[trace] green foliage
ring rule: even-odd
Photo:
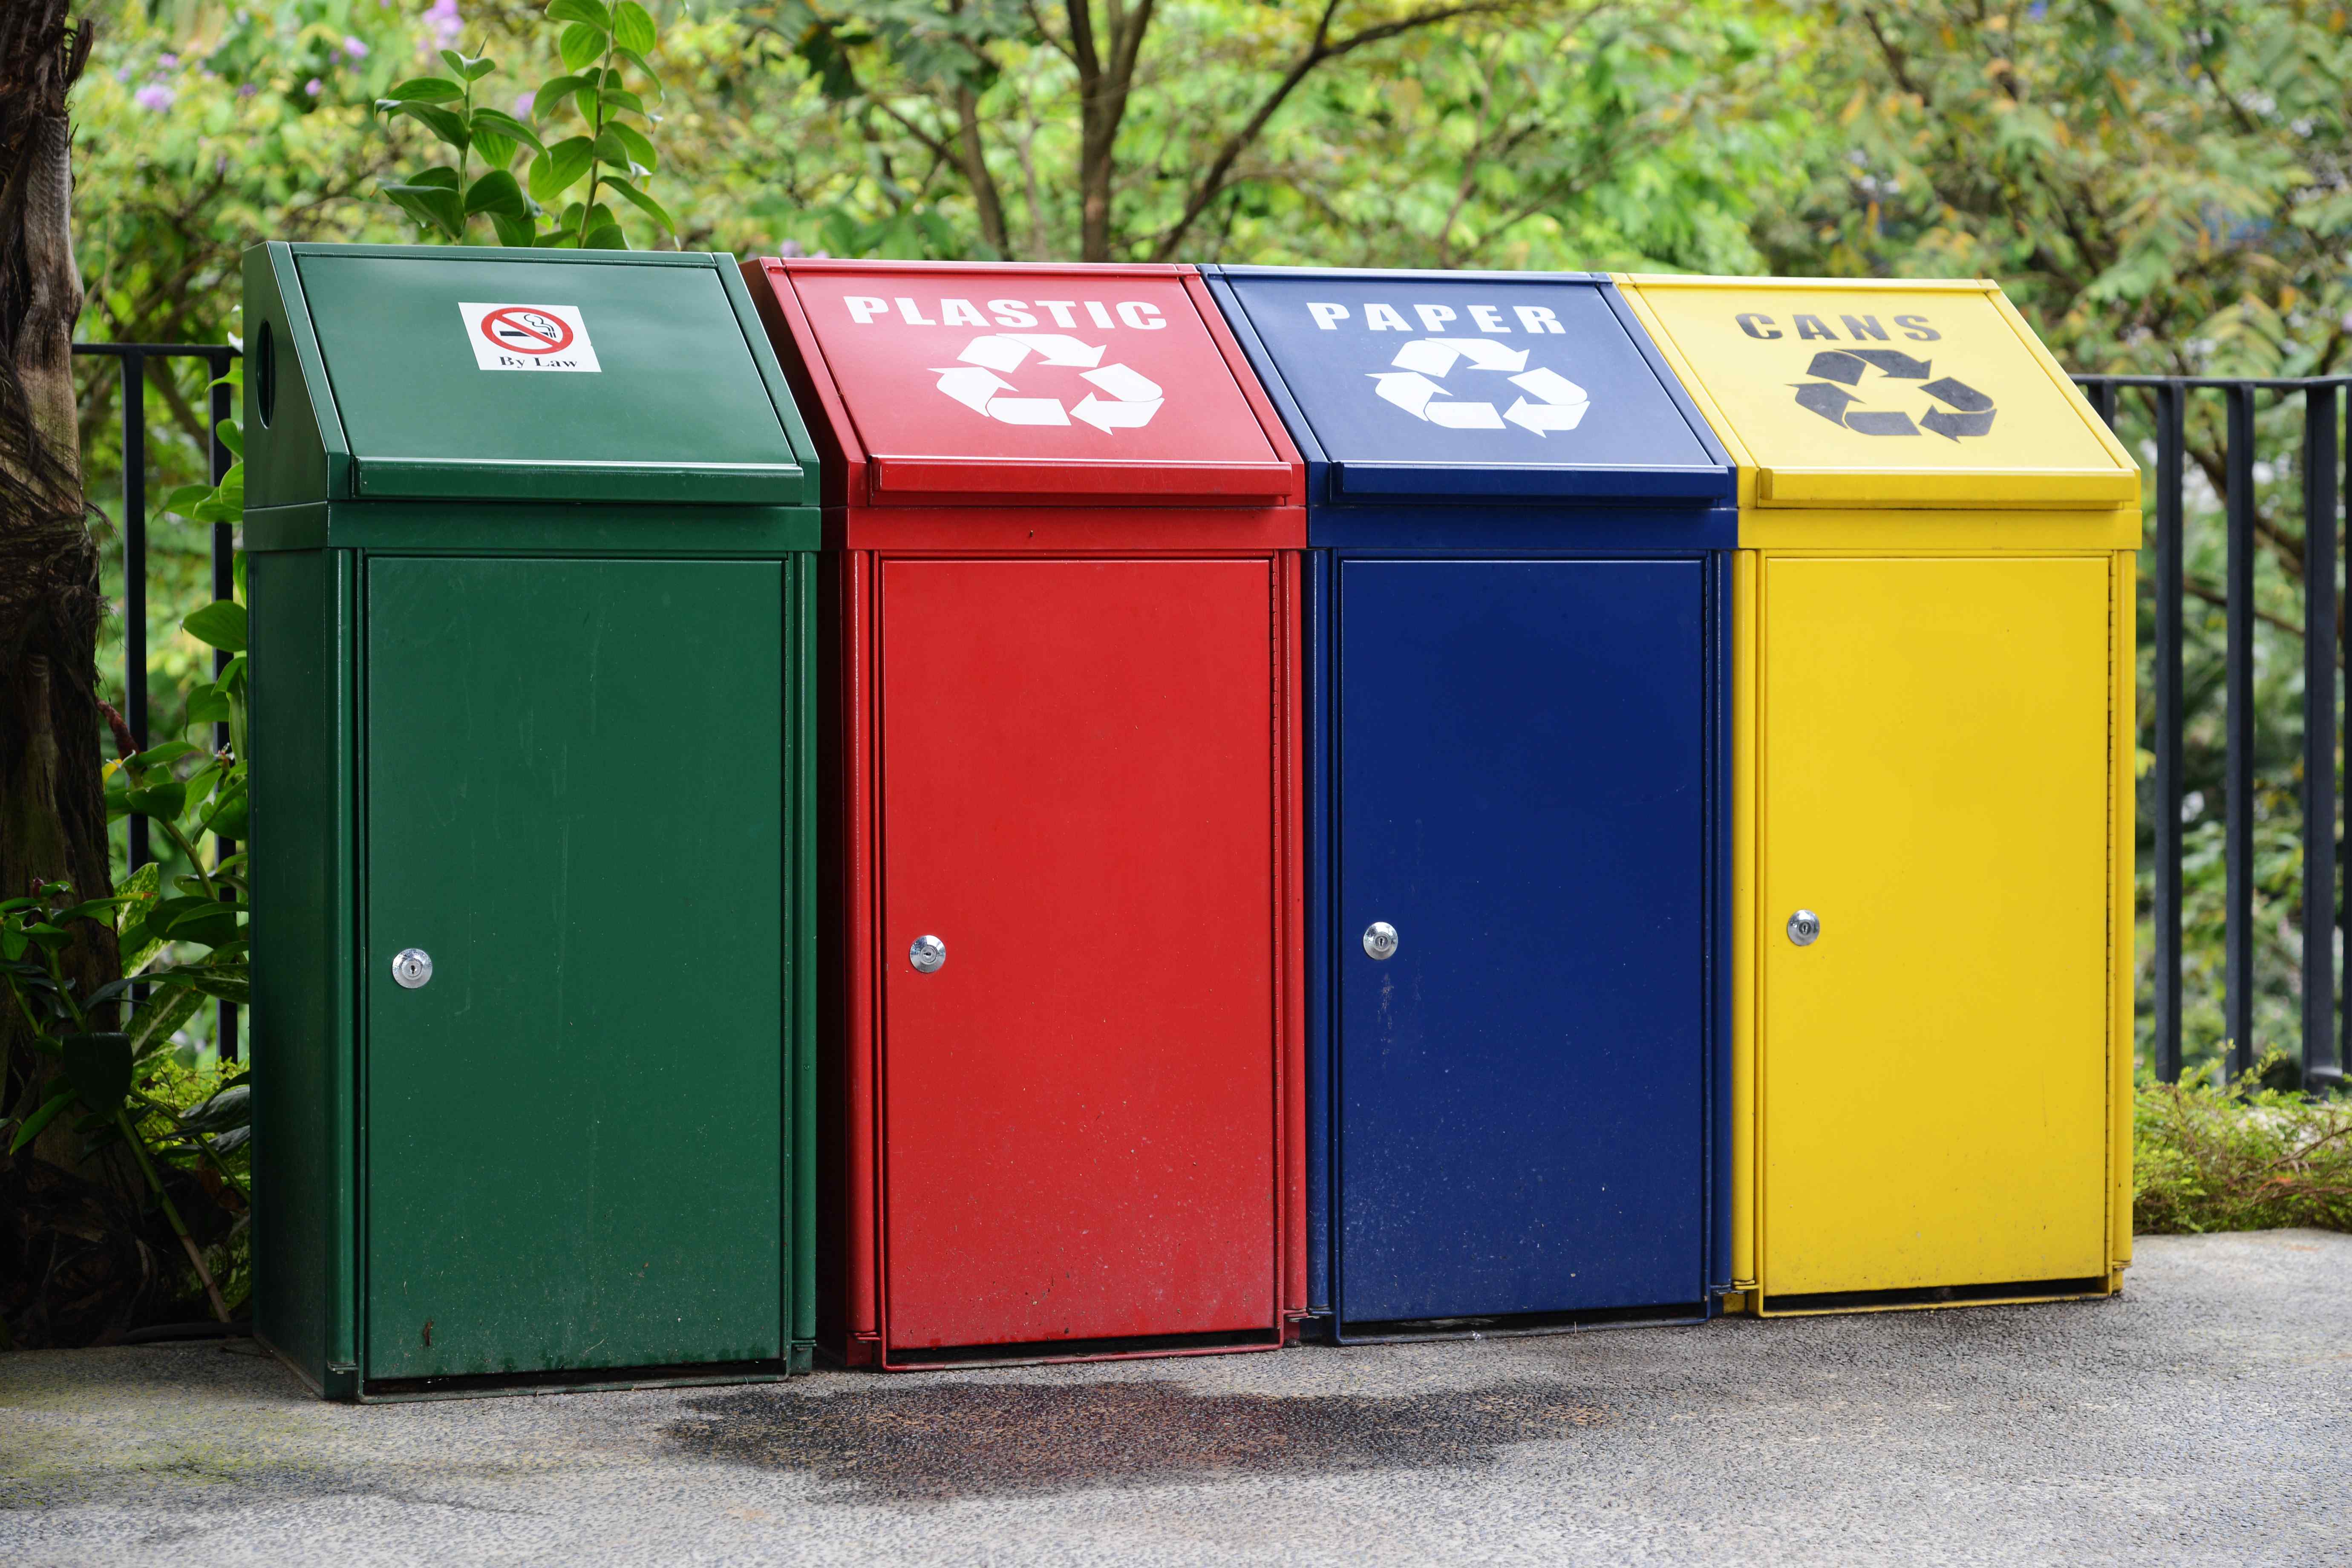
[[[543,15],[559,28],[557,50],[563,69],[542,83],[530,100],[530,121],[476,100],[477,90],[497,68],[491,59],[443,47],[438,55],[452,75],[421,77],[396,84],[373,107],[386,121],[405,116],[454,153],[457,163],[434,164],[381,183],[379,192],[409,216],[423,232],[462,242],[476,217],[485,218],[503,246],[626,249],[623,227],[606,196],[617,196],[674,237],[677,224],[645,187],[659,162],[645,127],[658,122],[644,100],[661,96],[662,85],[649,60],[659,40],[651,15],[635,0],[552,0]],[[569,113],[579,121],[573,135],[544,140],[537,122]],[[522,181],[512,167],[526,151],[530,154]]]
[[[226,1321],[230,1303],[157,1167],[188,1169],[212,1200],[241,1217],[230,1231],[236,1244],[249,1201],[246,1161],[230,1162],[249,1138],[248,1094],[242,1076],[215,1078],[200,1101],[180,1092],[199,1063],[183,1059],[176,1037],[210,999],[244,1005],[250,997],[245,854],[231,855],[208,868],[201,847],[205,838],[242,839],[246,827],[244,607],[223,601],[191,617],[192,634],[236,657],[190,700],[188,727],[208,735],[216,721],[231,726],[233,749],[217,752],[187,739],[170,740],[108,764],[105,795],[110,819],[144,816],[177,850],[193,873],[166,879],[163,866],[151,861],[121,879],[113,897],[79,900],[62,881],[0,903],[0,986],[29,1027],[30,1047],[56,1063],[53,1074],[28,1063],[27,1082],[47,1082],[47,1093],[18,1120],[0,1119],[10,1156],[68,1128],[84,1162],[122,1146],[182,1245],[215,1314]],[[87,991],[65,969],[61,957],[81,921],[104,922],[112,931],[123,977]],[[194,508],[222,504],[217,489],[184,503]],[[11,1063],[0,1058],[0,1086],[9,1081]]]
[[[2193,1233],[2310,1226],[2352,1231],[2352,1097],[2311,1098],[2260,1086],[2263,1073],[2288,1065],[2274,1056],[2251,1077],[2224,1087],[2208,1067],[2191,1070],[2178,1086],[2141,1079],[2135,1103],[2135,1230],[2145,1233]]]
[[[2302,375],[2341,361],[2352,287],[2345,259],[2352,225],[2352,19],[2341,5],[2276,0],[1800,0],[1793,12],[1821,29],[1804,71],[1778,84],[1813,116],[1803,191],[1782,208],[1759,210],[1758,226],[1775,271],[1998,278],[2072,369]]]
[[[804,246],[894,255],[1336,262],[1387,266],[1752,266],[1747,216],[1787,177],[1797,125],[1769,92],[1798,36],[1780,8],[1739,4],[1537,0],[1459,9],[1383,0],[1307,5],[1202,0],[1156,9],[1137,42],[1132,88],[1118,90],[1113,37],[1137,13],[1097,7],[1083,40],[1070,7],[1031,7],[1000,0],[751,0],[745,54],[781,76],[796,66],[817,101],[803,113],[825,130],[768,153],[799,203],[747,201]],[[1087,204],[1097,184],[1105,210],[1099,255],[1087,249]],[[1120,119],[1107,143],[1087,105],[1114,98]]]

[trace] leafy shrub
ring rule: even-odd
[[[2260,1085],[2267,1062],[2232,1085],[2221,1083],[2210,1065],[2191,1068],[2178,1085],[2141,1079],[2135,1107],[2135,1230],[2145,1233],[2197,1233],[2301,1226],[2352,1230],[2352,1099],[2340,1094],[2315,1099]]]

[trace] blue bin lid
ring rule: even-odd
[[[1324,504],[1387,505],[1484,500],[1522,502],[1733,502],[1738,470],[1605,277],[1596,275],[1297,269],[1227,266],[1202,268],[1312,469],[1310,495]]]

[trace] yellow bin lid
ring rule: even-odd
[[[1948,509],[2105,509],[2137,503],[2137,467],[1992,281],[1778,279],[1643,275],[1617,279],[1684,383],[1743,468],[1743,500],[1758,507]]]

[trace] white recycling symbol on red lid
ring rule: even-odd
[[[931,368],[940,375],[938,389],[986,417],[1017,426],[1067,426],[1075,417],[1105,432],[1146,426],[1164,402],[1161,386],[1122,363],[1100,364],[1105,348],[1060,333],[997,333],[975,338],[959,355],[959,365]],[[1066,409],[1059,397],[1025,395],[1003,374],[1019,370],[1034,353],[1040,367],[1083,367],[1082,378],[1092,386],[1076,405]]]
[[[1449,428],[1501,430],[1507,420],[1538,435],[1575,429],[1589,408],[1589,396],[1582,387],[1548,368],[1526,369],[1528,353],[1485,338],[1424,338],[1405,342],[1393,358],[1391,371],[1370,373],[1379,396],[1423,420]],[[1518,391],[1508,410],[1498,410],[1494,402],[1459,398],[1455,388],[1440,383],[1463,361],[1474,371],[1502,372]]]

